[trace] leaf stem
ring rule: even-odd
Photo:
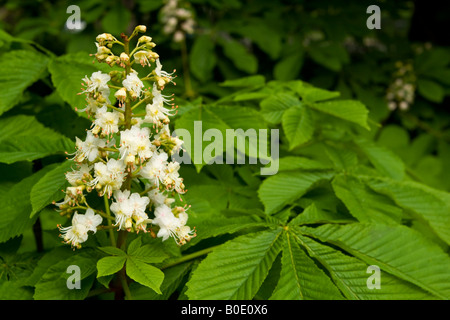
[[[106,193],[105,193],[103,197],[104,197],[105,208],[107,216],[108,224],[109,226],[113,226],[110,210],[109,203]],[[112,228],[109,230],[111,245],[115,247],[117,245],[114,232]]]

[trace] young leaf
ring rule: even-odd
[[[284,112],[282,119],[282,123],[285,134],[289,142],[290,150],[291,150],[311,140],[314,132],[314,121],[312,117],[311,113],[309,109],[305,107],[292,107]]]
[[[193,273],[191,278],[187,284],[188,289],[186,293],[189,298],[201,300],[207,299],[220,300],[227,300],[252,299],[263,282],[268,273],[273,262],[281,249],[281,229],[267,231],[262,231],[254,234],[244,235],[229,241],[217,248],[204,259]]]
[[[280,93],[269,97],[265,99],[260,102],[261,112],[262,115],[267,122],[275,124],[280,123],[284,112],[292,107],[297,106],[301,106],[301,103],[299,99],[290,94],[284,93]]]
[[[334,100],[317,103],[313,103],[308,106],[319,111],[333,116],[350,122],[355,123],[366,129],[370,129],[367,123],[368,117],[368,111],[364,105],[360,102],[355,100]]]
[[[124,264],[128,257],[124,256],[109,256],[101,259],[97,262],[97,271],[98,269],[97,277],[107,276],[116,273],[122,269]]]
[[[161,295],[160,287],[164,279],[164,273],[159,269],[131,256],[129,256],[126,262],[126,272],[129,277],[139,283],[150,288]]]

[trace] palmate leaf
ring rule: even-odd
[[[347,299],[356,300],[413,300],[426,299],[432,297],[427,292],[412,284],[397,277],[393,276],[386,272],[382,271],[380,277],[380,289],[368,288],[367,282],[369,275],[367,271],[369,264],[362,261],[357,258],[350,256],[328,246],[319,243],[293,230],[293,236],[299,244],[307,250],[310,256],[316,259],[329,273],[334,282],[345,296]]]
[[[270,299],[277,300],[331,300],[343,298],[336,286],[332,282],[328,276],[320,269],[316,265],[313,260],[309,258],[289,232],[285,232],[284,237],[284,243],[282,257],[282,267],[278,284]]]
[[[187,296],[191,299],[203,300],[203,299],[226,300],[252,299],[263,282],[269,271],[271,266],[281,249],[282,243],[281,233],[282,229],[278,228],[274,230],[266,230],[256,233],[240,236],[227,242],[216,249],[205,258],[193,273],[191,278],[187,284],[188,288],[186,292]]]
[[[23,92],[26,88],[39,79],[43,74],[46,69],[49,59],[44,55],[34,51],[16,50],[2,54],[0,65],[0,85],[2,89],[0,93],[0,115],[7,111],[19,102]]]
[[[304,234],[312,236],[320,240],[337,246],[356,257],[371,265],[377,265],[381,270],[426,290],[437,298],[450,299],[450,258],[437,245],[426,239],[419,233],[410,228],[400,225],[395,226],[355,223],[343,226],[335,225],[326,225],[316,228],[302,227],[298,229]]]

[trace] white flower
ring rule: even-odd
[[[75,212],[72,219],[72,226],[64,228],[60,226],[58,226],[61,232],[61,236],[64,240],[65,243],[70,244],[75,247],[79,248],[81,243],[85,242],[88,238],[88,231],[96,232],[98,226],[101,224],[102,220],[101,216],[94,213],[93,209],[88,209],[85,215],[78,214],[78,212]]]
[[[106,147],[106,141],[102,139],[95,137],[93,133],[89,131],[87,131],[86,141],[83,141],[76,136],[76,146],[77,150],[75,154],[74,160],[78,162],[82,162],[86,159],[91,162],[95,160],[99,154],[98,148]]]
[[[151,200],[147,197],[142,197],[137,193],[132,193],[129,199],[130,205],[133,208],[132,217],[135,221],[136,227],[136,229],[146,231],[146,224],[147,226],[146,220],[148,220],[148,217],[145,211],[150,201]]]
[[[162,70],[162,65],[160,62],[159,58],[157,59],[156,60],[156,67],[154,71],[158,78],[157,79],[158,85],[159,87],[163,87],[166,83],[171,82],[173,78],[173,73],[170,73],[170,74],[165,71]]]
[[[190,227],[185,225],[187,221],[188,217],[186,213],[182,210],[176,218],[169,206],[164,205],[160,205],[155,210],[155,218],[151,222],[161,227],[157,234],[157,237],[162,237],[162,241],[167,240],[170,236],[174,238],[178,245],[184,244],[188,241],[195,236],[195,230],[191,230]]]
[[[113,134],[119,131],[118,125],[120,118],[120,113],[116,111],[110,112],[107,111],[107,107],[103,105],[103,107],[98,109],[95,116],[96,118],[93,123],[94,127],[92,130],[93,133],[96,134],[101,130],[102,134],[108,136]]]
[[[111,77],[107,74],[102,73],[101,71],[97,71],[92,74],[90,78],[87,78],[87,76],[83,79],[86,83],[86,88],[84,92],[109,92],[108,81],[110,81]]]
[[[144,50],[137,51],[134,55],[135,60],[139,62],[143,67],[150,64],[149,58],[151,58],[151,55],[148,54],[150,53]]]
[[[129,91],[135,94],[136,97],[140,97],[142,89],[144,85],[143,84],[143,83],[139,78],[136,73],[130,73],[130,75],[129,73],[124,81],[123,79],[122,85]]]
[[[164,180],[165,176],[165,170],[167,163],[168,155],[164,152],[159,153],[155,153],[150,159],[143,167],[140,171],[140,175],[144,178],[150,180],[151,183],[159,187],[159,182]]]
[[[176,235],[176,230],[181,227],[180,220],[176,218],[169,207],[165,205],[161,205],[163,206],[158,206],[155,210],[155,217],[152,222],[160,227],[160,229],[157,234],[157,237],[162,237],[163,241],[167,240],[170,236],[175,237]]]
[[[116,99],[122,104],[124,103],[127,96],[127,93],[125,88],[120,88],[115,94]]]
[[[71,170],[73,171],[65,173],[66,179],[72,186],[76,186],[78,181],[85,179],[90,175],[90,171],[91,167],[89,165],[85,164],[81,164],[78,170]]]
[[[168,206],[174,202],[175,202],[175,199],[167,197],[166,195],[157,188],[148,192],[147,194],[152,204],[156,207],[163,205],[167,205]],[[148,188],[149,186],[150,185],[145,186]]]
[[[109,198],[114,190],[119,190],[125,178],[125,165],[122,160],[109,159],[107,163],[99,162],[95,163],[94,167],[95,179],[91,183],[91,185],[99,185],[103,191],[102,195],[103,194],[108,194]]]
[[[113,212],[115,216],[115,225],[119,227],[118,228],[119,230],[130,229],[132,226],[132,220],[133,208],[130,206],[128,198],[122,198],[120,201],[116,198],[117,202],[113,202],[110,207],[111,212]],[[116,197],[116,193],[115,196]]]
[[[140,128],[136,126],[132,126],[131,128],[123,131],[121,133],[120,147],[119,150],[122,158],[129,156],[138,156],[142,162],[143,161],[151,157],[155,148],[150,141],[150,131],[148,127]]]

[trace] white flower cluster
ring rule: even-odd
[[[387,91],[386,98],[388,102],[388,106],[389,110],[393,111],[398,108],[404,111],[409,109],[410,105],[414,103],[415,95],[415,77],[413,73],[412,66],[411,64],[405,63],[399,61],[395,64],[397,69],[394,75],[394,81],[390,85]]]
[[[190,34],[194,33],[195,22],[192,11],[187,8],[182,7],[181,1],[175,0],[168,0],[164,6],[161,10],[161,20],[164,25],[163,32],[166,34],[173,34],[173,40],[176,42],[182,42],[185,38],[186,34]]]
[[[99,71],[84,79],[84,88],[82,93],[86,94],[87,106],[83,111],[94,119],[84,141],[76,137],[76,150],[72,158],[78,167],[65,175],[70,185],[62,202],[56,203],[62,215],[72,216],[72,226],[64,228],[60,226],[61,236],[65,242],[77,248],[88,239],[88,231],[96,232],[98,228],[114,228],[131,232],[148,231],[147,226],[159,228],[157,236],[165,240],[171,235],[180,245],[194,237],[196,232],[186,225],[188,218],[185,207],[174,206],[176,196],[185,192],[183,181],[178,172],[180,165],[169,157],[180,149],[183,142],[179,138],[170,136],[169,117],[174,114],[174,107],[167,109],[165,105],[170,105],[171,99],[161,93],[165,85],[173,80],[172,74],[163,71],[158,55],[151,50],[155,45],[148,46],[151,37],[141,36],[133,52],[147,51],[145,65],[156,62],[155,69],[144,79],[153,82],[151,93],[145,87],[144,82],[132,68],[133,63],[141,63],[141,55],[134,55],[134,60],[122,58],[129,52],[120,55],[118,59],[112,52],[96,54],[97,60],[102,62],[121,61],[118,65],[125,69],[122,78],[116,73],[105,74]],[[105,200],[105,210],[94,209],[87,203],[87,195],[95,190]],[[121,42],[106,33],[97,37],[97,47]],[[124,40],[129,41],[136,33],[145,31],[144,26],[138,26],[132,36]],[[110,90],[115,90],[115,106],[110,103]],[[132,111],[142,104],[146,112],[137,114]],[[104,217],[110,225],[101,226]],[[86,210],[84,215],[74,210]],[[122,86],[115,85],[120,80]],[[111,74],[116,81],[111,81]]]

